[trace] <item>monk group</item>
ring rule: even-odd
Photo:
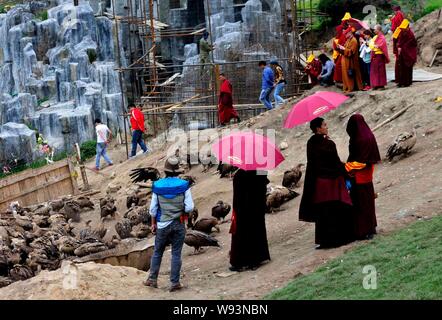
[[[318,84],[327,86],[333,83],[342,87],[344,93],[360,90],[383,90],[387,84],[387,78],[386,65],[390,63],[387,40],[381,25],[376,25],[373,30],[367,29],[359,20],[355,19],[347,12],[343,18],[340,25],[336,27],[336,34],[333,40],[333,51],[332,62],[323,52],[317,59],[313,54],[309,56],[305,70],[312,85]],[[417,42],[413,32],[410,28],[410,23],[405,17],[399,6],[393,6],[394,14],[391,20],[391,29],[395,59],[395,81],[398,87],[407,87],[411,85],[413,80],[413,67],[417,59]]]

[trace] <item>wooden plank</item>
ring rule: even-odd
[[[41,190],[58,183],[63,181],[67,179],[71,180],[71,177],[69,173],[68,173],[54,179],[49,179],[48,181],[41,185],[37,185],[19,194],[12,195],[7,198],[0,201],[0,204],[2,204],[25,196],[37,191],[41,191]],[[39,202],[43,202],[49,200],[49,199],[45,200]],[[28,203],[23,205],[32,205]],[[45,198],[48,198],[46,195],[45,194]],[[48,197],[50,198],[51,196]]]
[[[61,167],[66,166],[66,162],[64,161],[58,161],[53,164],[47,165],[41,168],[24,170],[24,172],[13,175],[0,180],[0,188],[3,188],[5,186],[10,185],[17,182],[25,180],[31,177],[38,176],[47,172],[49,172]]]
[[[69,159],[67,159],[68,166],[70,174],[72,186],[73,191],[74,195],[75,195],[79,193],[79,190],[77,180],[74,175],[75,173],[75,169],[73,164],[71,160]]]

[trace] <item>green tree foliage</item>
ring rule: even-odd
[[[96,153],[96,141],[92,140],[84,142],[80,146],[80,152],[82,160],[85,161],[89,159],[94,157]]]

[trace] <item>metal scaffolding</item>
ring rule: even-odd
[[[159,0],[126,0],[126,16],[115,16],[115,0],[112,0],[117,34],[117,50],[119,55],[121,49],[117,31],[123,28],[129,33],[129,39],[123,39],[128,43],[127,66],[123,67],[119,56],[119,68],[121,89],[133,103],[141,104],[155,135],[168,128],[173,118],[188,113],[190,118],[201,119],[201,115],[206,115],[207,123],[212,127],[217,125],[216,112],[217,108],[218,76],[220,72],[225,73],[231,82],[234,90],[234,103],[244,112],[244,117],[252,116],[266,110],[257,104],[261,85],[261,72],[257,65],[259,60],[247,58],[248,52],[230,52],[224,62],[215,61],[213,51],[211,53],[211,63],[201,63],[185,64],[181,61],[163,59],[162,42],[168,39],[181,39],[183,43],[195,43],[206,29],[212,35],[211,9],[209,0],[204,0],[204,14],[206,23],[194,27],[176,28],[170,26],[168,21],[159,21]],[[314,24],[321,15],[312,8],[312,0],[282,0],[280,42],[276,44],[260,41],[268,30],[262,30],[260,21],[257,22],[256,38],[252,49],[271,53],[284,68],[287,82],[284,97],[296,96],[309,87],[307,78],[303,71],[304,58],[316,48],[306,35],[312,30]],[[237,11],[244,7],[244,0],[236,0],[234,6]],[[201,73],[202,67],[210,72]],[[125,109],[123,117],[127,117],[127,110]],[[127,146],[127,132],[124,140]],[[254,57],[251,51],[250,57]]]

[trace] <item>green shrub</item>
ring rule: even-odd
[[[92,140],[84,142],[80,145],[80,149],[81,159],[84,161],[89,160],[87,159],[93,158],[96,154],[96,141]]]
[[[41,20],[39,21],[44,21],[48,19],[48,12],[47,10],[43,10],[36,14],[36,19]]]

